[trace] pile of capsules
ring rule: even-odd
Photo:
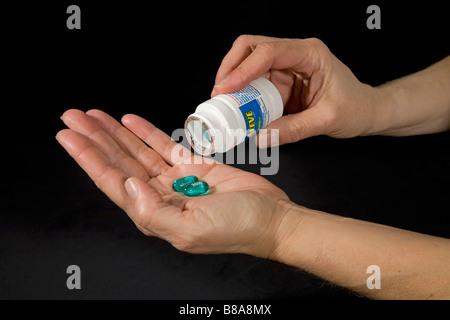
[[[183,178],[176,180],[172,183],[172,187],[174,191],[182,193],[187,196],[192,197],[205,195],[209,193],[209,185],[205,182],[199,181],[198,177],[194,176],[188,176]]]

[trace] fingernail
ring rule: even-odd
[[[129,196],[134,200],[137,198],[138,194],[138,188],[137,184],[133,181],[133,178],[130,178],[126,180],[125,184],[125,188]]]
[[[216,87],[214,88],[220,87],[226,83],[230,78],[230,75],[228,75],[213,87]]]
[[[279,146],[280,143],[279,138],[279,129],[261,129],[256,137],[257,141],[257,144],[259,148],[267,148]]]
[[[267,148],[268,146],[268,133],[266,129],[263,129],[259,131],[257,136],[256,137],[257,146],[260,148]]]

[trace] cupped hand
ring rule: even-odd
[[[345,138],[370,134],[376,131],[373,127],[374,105],[378,95],[377,90],[360,82],[346,66],[333,55],[323,42],[317,39],[283,39],[260,36],[244,35],[237,38],[232,47],[223,60],[217,72],[215,83],[211,96],[228,93],[241,89],[252,81],[262,76],[272,81],[281,94],[287,115],[271,123],[261,134],[266,134],[270,138],[270,129],[277,129],[279,136],[278,142],[265,139],[257,140],[260,146],[290,143],[309,137],[317,135],[327,135],[339,138]]]
[[[136,225],[144,234],[164,239],[180,250],[198,253],[244,253],[262,257],[268,257],[277,240],[277,230],[284,217],[284,203],[289,199],[283,191],[262,177],[230,166],[210,161],[206,161],[184,149],[182,159],[174,163],[173,151],[180,146],[167,135],[147,121],[135,115],[127,115],[122,118],[122,125],[109,115],[99,110],[91,110],[85,113],[78,110],[67,110],[61,118],[69,128],[60,131],[56,136],[59,142],[106,195],[127,213]],[[210,185],[210,194],[197,197],[188,197],[172,190],[172,181],[189,175],[194,175]]]

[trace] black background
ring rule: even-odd
[[[3,72],[2,127],[4,180],[1,185],[0,238],[0,299],[363,299],[358,296],[299,270],[273,262],[242,255],[194,255],[180,252],[164,241],[142,235],[124,213],[102,194],[53,138],[64,126],[59,118],[66,109],[76,108],[86,111],[92,108],[102,109],[119,119],[126,113],[136,113],[146,118],[169,134],[175,129],[182,127],[185,119],[199,103],[209,98],[217,68],[234,41],[240,34],[258,34],[277,37],[296,38],[317,37],[365,83],[376,85],[421,70],[449,54],[449,26],[443,2],[416,3],[393,1],[324,2],[320,1],[193,2],[169,2],[157,5],[152,2],[59,1],[54,3],[21,3],[3,7]],[[280,169],[278,175],[266,177],[289,194],[292,201],[310,208],[443,237],[450,237],[449,210],[450,157],[448,153],[449,133],[404,138],[370,137],[340,140],[319,136],[280,148]],[[68,290],[66,268],[73,264],[80,266],[82,273],[82,290]],[[372,3],[381,7],[382,30],[367,30],[367,8]],[[66,9],[72,3],[81,7],[81,30],[68,30]],[[239,165],[243,169],[259,173],[259,165]]]

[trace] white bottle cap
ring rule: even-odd
[[[191,114],[187,119],[185,123],[185,130],[187,138],[192,146],[196,152],[202,155],[209,155],[215,152],[214,149],[214,143],[213,136],[210,131],[213,127],[211,123],[204,117],[198,114]]]

